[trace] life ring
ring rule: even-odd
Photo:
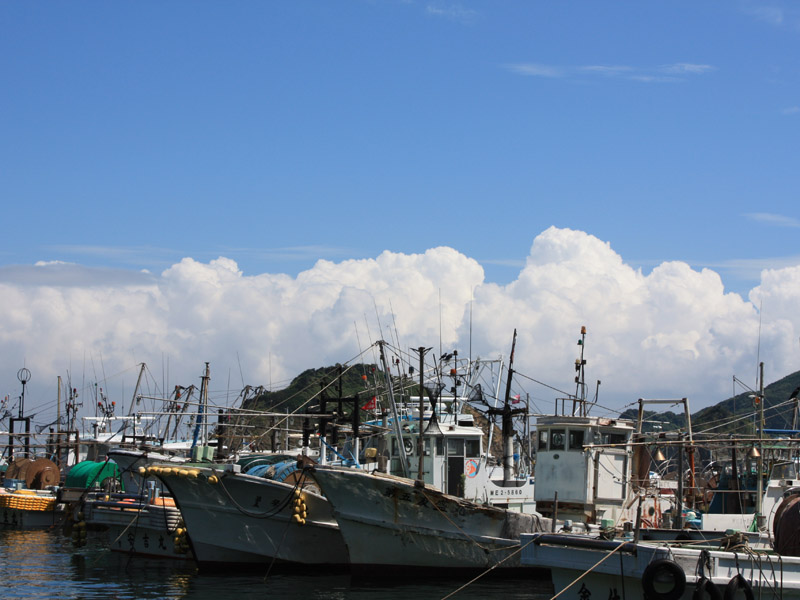
[[[666,559],[661,559],[651,562],[645,569],[642,576],[642,587],[646,600],[677,600],[682,597],[686,587],[686,578],[683,570],[676,562]],[[661,587],[671,583],[671,587],[667,590],[661,591],[656,590],[655,585],[656,579]],[[747,600],[753,600],[751,597]]]
[[[693,595],[691,600],[705,600],[706,596],[712,600],[723,600],[722,594],[714,582],[705,577],[700,577],[697,581]]]
[[[739,591],[744,593],[746,600],[754,600],[754,596],[751,584],[740,574],[736,574],[727,584],[724,594],[724,600],[735,600]]]

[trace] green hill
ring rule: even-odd
[[[244,407],[251,410],[274,412],[305,412],[313,407],[318,407],[320,398],[324,395],[331,402],[340,397],[351,397],[357,395],[367,403],[382,385],[384,376],[374,365],[359,364],[344,368],[340,365],[305,370],[294,378],[288,387],[275,391],[265,391],[251,399]]]
[[[328,404],[327,411],[333,409],[337,398],[358,396],[361,406],[385,392],[385,380],[383,371],[371,364],[357,364],[349,367],[339,365],[305,370],[293,379],[288,387],[275,391],[263,391],[244,404],[246,409],[268,412],[310,413],[318,410],[321,397],[326,396]],[[691,415],[693,431],[699,433],[706,431],[719,435],[735,434],[745,436],[753,435],[757,409],[752,392],[747,391],[700,410]],[[791,429],[795,402],[788,401],[797,395],[800,388],[800,370],[769,385],[765,389],[764,415],[766,429]],[[682,413],[645,411],[645,431],[686,429],[685,417]],[[406,384],[403,394],[408,395],[417,395],[416,381],[405,376]],[[635,420],[637,416],[637,409],[631,409],[622,413],[619,417]],[[350,407],[344,406],[344,413],[350,414]]]
[[[711,431],[715,434],[753,435],[758,411],[753,392],[747,391],[700,410],[691,415],[693,432]],[[791,429],[795,402],[788,401],[797,396],[800,389],[800,370],[783,378],[767,386],[764,391],[764,407],[765,429]],[[659,413],[645,411],[645,431],[651,431],[659,425],[663,431],[685,428],[685,415],[672,412]],[[621,414],[620,417],[635,420],[637,416],[637,409],[631,409]]]

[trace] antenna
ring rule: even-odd
[[[364,379],[366,379],[366,367],[363,361],[363,352],[361,344],[356,321],[354,319],[354,327],[356,335],[359,352],[359,357],[361,357],[362,373]],[[374,348],[373,351],[374,354]]]
[[[760,350],[761,332],[762,325],[763,303],[763,296],[759,303],[759,326],[758,330],[757,351],[757,360],[756,385],[758,385],[759,377]]]
[[[240,359],[238,349],[236,353],[238,366],[239,369],[242,386],[244,389],[245,384],[244,380],[243,375]],[[229,376],[230,378],[230,373]]]
[[[441,288],[438,289],[439,307],[439,346],[440,344],[439,356],[442,356],[443,352],[442,351],[442,311],[441,292]]]
[[[379,337],[381,337],[382,339],[383,334],[383,330],[378,310],[376,301],[374,295],[373,298],[373,303],[379,330]]]
[[[474,286],[472,290],[470,302],[469,323],[469,359],[468,364],[471,365],[472,363],[471,357],[472,355],[472,320],[473,314],[474,292]]]
[[[400,342],[399,335],[396,324],[396,320],[395,315],[392,304],[391,299],[389,301],[393,325],[394,329],[394,333],[395,341],[397,348],[401,348],[402,347]]]

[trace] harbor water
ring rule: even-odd
[[[200,573],[191,565],[168,560],[143,559],[109,551],[102,534],[91,533],[85,546],[76,549],[69,538],[56,531],[0,529],[0,580],[2,584],[2,598],[45,599],[53,598],[119,600],[160,599],[223,600],[228,598],[242,600],[294,598],[308,600],[383,600],[409,599],[418,600],[452,597],[458,599],[546,600],[552,596],[549,579],[539,577],[507,577],[496,571],[471,583],[471,577],[415,581],[413,577],[398,579],[351,577],[345,574],[315,573],[311,567],[307,573],[234,573]]]

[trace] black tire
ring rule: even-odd
[[[642,580],[642,587],[646,600],[679,600],[685,591],[686,585],[686,578],[683,570],[676,562],[666,559],[660,559],[652,562],[647,566],[643,573]],[[665,591],[660,591],[656,590],[655,585],[656,579],[661,583],[665,580],[671,580],[672,584],[671,588]]]
[[[719,589],[711,580],[705,577],[701,577],[697,581],[693,595],[691,600],[705,600],[706,594],[710,600],[723,600],[722,592]]]
[[[724,600],[736,600],[738,591],[740,591],[744,593],[746,600],[754,600],[754,596],[751,584],[740,574],[736,574],[727,584],[724,595]]]

